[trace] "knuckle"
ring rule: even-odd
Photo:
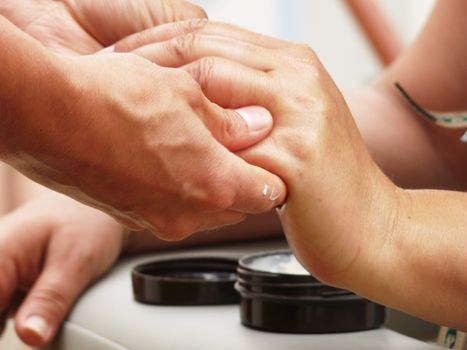
[[[230,138],[234,140],[238,138],[236,137],[242,135],[248,131],[245,123],[239,115],[235,112],[230,111],[222,108],[221,111],[222,129],[222,133],[224,137],[224,140],[228,141]]]
[[[175,57],[181,61],[183,61],[185,57],[189,56],[189,55],[193,50],[196,40],[196,34],[188,33],[177,37],[173,39],[169,42],[172,53]]]
[[[313,49],[306,44],[293,44],[287,51],[286,57],[290,59],[291,57],[291,63],[295,62],[301,70],[305,69],[306,70],[312,70],[317,71],[319,66],[319,59],[317,55]]]
[[[204,178],[195,183],[187,183],[181,190],[183,201],[187,203],[190,207],[194,207],[198,212],[205,213],[218,212],[223,211],[232,207],[235,198],[232,192],[232,187],[228,182],[228,180],[221,170],[215,168],[213,165],[210,170],[208,169]]]
[[[58,288],[50,287],[42,287],[42,288],[35,290],[30,296],[28,301],[40,306],[42,310],[55,319],[62,319],[68,312],[69,308],[69,304],[66,298],[60,293]]]
[[[97,256],[91,250],[85,249],[77,250],[75,249],[72,256],[70,258],[71,263],[76,269],[78,274],[81,274],[93,278],[92,273],[94,268],[97,264],[96,259],[97,261]]]
[[[192,18],[188,20],[180,22],[179,21],[177,25],[178,27],[178,31],[180,34],[198,31],[202,30],[207,24],[208,22],[209,21],[205,18],[200,17],[198,18]]]
[[[216,190],[216,194],[214,197],[212,201],[216,210],[220,212],[227,210],[228,210],[233,206],[235,201],[235,197],[231,191],[227,189],[223,188],[219,188]]]
[[[204,206],[207,210],[217,212],[221,212],[230,209],[234,204],[235,200],[235,196],[232,187],[228,178],[222,170],[218,170],[211,176],[210,185],[207,192],[206,190],[206,197],[204,202]]]
[[[208,105],[205,104],[208,102],[204,95],[199,83],[191,77],[189,73],[185,71],[180,71],[180,73],[178,76],[178,80],[179,84],[177,89],[177,93],[181,95],[188,104],[193,108],[197,107],[204,108]],[[186,114],[186,111],[183,112]]]
[[[190,72],[194,80],[198,82],[198,83],[202,88],[204,90],[208,89],[209,83],[213,79],[214,75],[215,59],[212,57],[206,57],[199,60],[190,68]]]

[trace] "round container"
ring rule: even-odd
[[[245,326],[259,330],[265,331],[289,333],[323,333],[346,332],[374,329],[379,327],[385,322],[385,308],[348,291],[328,286],[321,283],[313,277],[297,263],[292,253],[288,250],[270,252],[250,255],[240,259],[238,270],[239,277],[235,287],[241,295],[241,321]]]
[[[234,287],[237,277],[236,267],[239,262],[235,259],[212,257],[196,257],[190,258],[161,260],[137,266],[133,269],[132,280],[134,296],[137,301],[148,304],[181,306],[182,305],[214,305],[235,304],[239,303],[239,296]]]

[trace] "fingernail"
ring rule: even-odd
[[[251,107],[246,107],[235,110],[245,121],[251,131],[263,131],[272,127],[273,121],[271,113],[266,109],[262,107],[256,106],[249,106]]]
[[[30,331],[36,334],[41,340],[45,341],[47,337],[48,331],[48,325],[46,321],[42,317],[36,316],[30,316],[26,321],[24,327]]]
[[[107,47],[101,50],[100,49],[100,53],[105,54],[109,53],[113,53],[115,50],[115,45],[114,45]]]
[[[265,184],[263,188],[263,193],[262,191],[263,196],[267,197],[266,196],[268,195],[269,191],[269,185]]]
[[[270,201],[275,201],[280,197],[280,193],[276,187],[272,187],[267,184],[265,184],[262,192],[263,196],[268,197]]]
[[[269,197],[271,201],[275,201],[280,197],[280,193],[277,189],[276,187],[273,187],[271,191],[270,197]]]

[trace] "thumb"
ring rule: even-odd
[[[18,311],[15,318],[16,331],[18,335],[27,345],[35,347],[43,347],[52,341],[61,325],[79,296],[89,283],[90,279],[81,272],[62,265],[51,268],[46,268],[42,275],[41,275],[21,306]]]
[[[225,109],[213,104],[213,111],[206,118],[205,123],[207,127],[218,141],[231,151],[236,152],[250,147],[262,141],[271,131],[273,127],[273,120],[272,116],[268,110],[259,106],[252,106],[241,108],[234,110]]]

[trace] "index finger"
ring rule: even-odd
[[[205,35],[213,35],[237,40],[271,49],[279,48],[291,45],[288,42],[261,34],[255,33],[234,25],[220,22],[209,21],[206,19],[193,19],[191,20],[164,24],[129,36],[117,42],[112,49],[117,52],[129,52],[146,45],[166,41],[181,36],[192,33],[197,33]]]

